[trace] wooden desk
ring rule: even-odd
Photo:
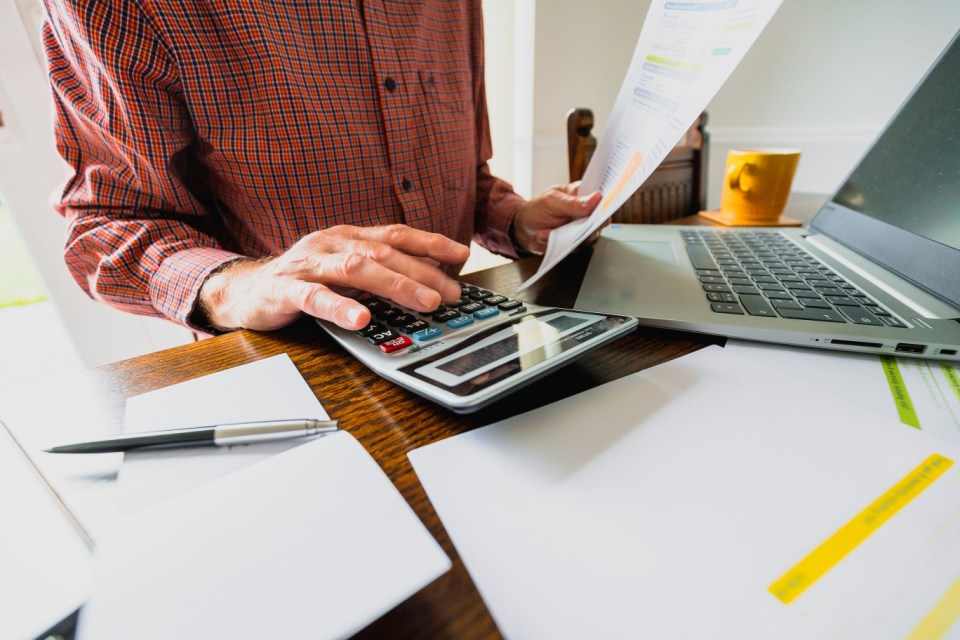
[[[108,365],[78,374],[53,379],[42,386],[7,390],[0,394],[0,419],[5,422],[44,473],[55,485],[68,484],[83,475],[94,482],[79,495],[61,494],[66,503],[90,513],[102,509],[113,482],[110,472],[99,470],[96,463],[36,453],[55,442],[74,439],[77,433],[117,432],[121,429],[124,398],[285,352],[290,356],[329,414],[356,437],[374,457],[451,558],[454,568],[364,630],[358,637],[498,638],[498,631],[405,455],[415,448],[509,417],[697,350],[724,339],[645,327],[534,383],[505,400],[468,417],[454,414],[376,376],[347,354],[309,320],[272,334],[242,331]],[[571,255],[520,297],[543,305],[572,307],[589,260],[589,250]],[[465,282],[507,293],[535,273],[540,259],[531,258],[464,277]]]

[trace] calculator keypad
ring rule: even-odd
[[[399,353],[414,345],[432,341],[447,333],[499,316],[501,312],[513,314],[523,313],[526,309],[522,301],[510,299],[505,296],[469,285],[461,284],[462,292],[459,300],[431,311],[418,313],[394,305],[388,301],[372,296],[359,300],[370,309],[372,318],[370,323],[356,333],[385,353]]]

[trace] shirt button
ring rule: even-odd
[[[401,183],[401,187],[405,192],[409,192],[413,186],[411,180],[404,178]]]
[[[390,92],[394,92],[397,88],[397,84],[395,80],[391,77],[387,77],[384,81],[384,85],[386,89]]]

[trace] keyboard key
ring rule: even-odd
[[[522,301],[518,300],[508,300],[507,302],[503,302],[498,305],[498,308],[505,311],[514,309],[523,305]]]
[[[704,291],[711,292],[730,292],[730,289],[724,284],[703,284],[702,287]]]
[[[734,292],[739,294],[754,295],[759,295],[760,291],[756,288],[752,286],[743,286],[739,285],[733,287]]]
[[[772,302],[773,306],[777,309],[783,309],[800,310],[804,308],[802,305],[797,302],[792,300],[773,300]]]
[[[712,292],[707,294],[707,298],[712,302],[737,302],[737,298],[734,294],[730,293],[720,293]]]
[[[755,316],[776,317],[776,314],[764,297],[759,295],[741,295],[740,301],[749,314]]]
[[[906,325],[896,318],[892,316],[888,315],[878,316],[881,322],[888,326],[900,328],[905,328]]]
[[[718,269],[717,264],[711,255],[709,250],[706,246],[697,244],[687,244],[686,249],[695,269]]]
[[[855,307],[851,306],[837,305],[837,310],[852,322],[856,324],[878,326],[883,326],[883,323],[875,316],[861,307],[857,306]]]
[[[738,304],[732,303],[718,303],[711,303],[711,309],[715,312],[729,314],[734,314],[743,315],[743,312]]]
[[[701,283],[710,284],[725,284],[726,280],[721,276],[699,276]]]
[[[795,299],[789,293],[781,290],[777,291],[762,291],[763,295],[770,299],[791,300]]]
[[[845,323],[843,317],[835,311],[826,309],[805,309],[801,310],[785,309],[779,309],[778,312],[783,318]]]
[[[853,299],[846,296],[833,296],[829,295],[824,297],[827,301],[835,305],[858,306],[856,302]]]
[[[826,309],[831,309],[833,306],[819,298],[806,298],[798,296],[798,301],[805,307],[817,308]]]

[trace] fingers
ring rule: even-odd
[[[357,227],[347,225],[329,228],[328,232],[332,235],[341,236],[356,240],[382,243],[392,247],[408,255],[429,258],[444,264],[456,264],[464,262],[469,256],[469,247],[438,234],[414,229],[404,225],[391,225],[375,227]]]
[[[339,295],[323,285],[299,281],[295,281],[291,284],[289,292],[296,307],[305,313],[317,318],[327,320],[347,330],[359,330],[366,326],[371,320],[371,315],[369,309],[355,300]]]
[[[304,237],[285,253],[265,261],[253,261],[210,277],[201,291],[201,305],[214,327],[226,329],[241,328],[271,330],[290,324],[302,313],[331,321],[346,329],[360,329],[370,321],[370,312],[362,303],[333,291],[330,287],[369,292],[416,311],[429,311],[437,308],[443,301],[452,302],[461,296],[460,284],[445,274],[439,266],[464,262],[469,254],[469,248],[439,235],[414,230],[402,225],[364,229],[346,226],[322,230]]]

